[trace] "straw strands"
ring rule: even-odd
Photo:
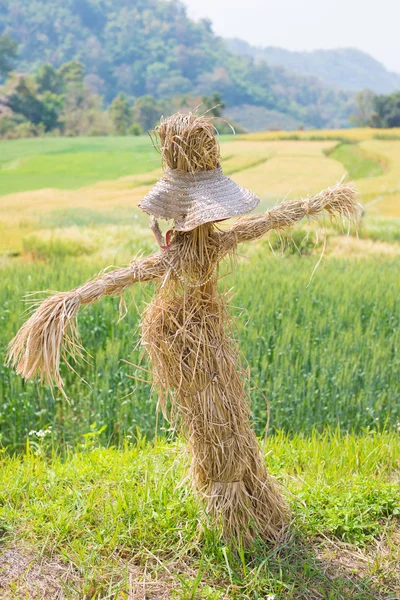
[[[357,202],[355,184],[341,181],[313,196],[302,199],[280,203],[263,215],[255,215],[238,220],[226,234],[226,239],[232,244],[258,239],[272,230],[278,231],[287,230],[304,218],[311,219],[318,219],[325,212],[333,219],[340,219],[348,226],[353,222],[357,224],[357,221],[362,209],[361,205]]]
[[[190,112],[186,114],[178,113],[166,119],[162,119],[160,124],[154,132],[153,143],[161,154],[163,166],[191,173],[216,169],[220,166],[220,148],[215,135],[215,130],[211,118],[195,115]]]
[[[161,274],[163,268],[160,252],[142,260],[133,261],[129,267],[118,269],[102,274],[98,277],[71,291],[58,293],[43,300],[30,318],[24,323],[10,344],[8,358],[9,362],[19,375],[28,380],[38,375],[42,382],[51,386],[56,385],[65,396],[63,388],[64,383],[60,373],[60,363],[62,358],[69,366],[68,357],[72,357],[75,361],[83,356],[84,351],[79,341],[76,317],[80,306],[90,304],[105,296],[121,295],[128,286],[140,281],[148,281]]]

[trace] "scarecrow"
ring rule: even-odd
[[[156,131],[165,174],[138,205],[149,214],[152,228],[161,248],[150,256],[135,260],[127,267],[107,272],[71,291],[58,293],[45,299],[21,328],[10,344],[9,359],[16,371],[27,380],[39,375],[41,381],[64,390],[59,363],[70,355],[76,360],[83,356],[83,349],[79,341],[76,317],[80,306],[91,304],[105,296],[120,295],[135,282],[157,281],[155,297],[145,310],[142,322],[142,343],[150,358],[161,406],[170,421],[180,424],[191,454],[191,470],[195,488],[205,502],[206,509],[227,540],[241,540],[248,546],[257,535],[268,541],[277,541],[288,522],[288,508],[275,482],[267,472],[257,439],[250,423],[250,401],[245,382],[246,374],[232,330],[231,322],[224,295],[218,291],[219,265],[223,259],[234,257],[239,243],[258,239],[272,230],[287,230],[302,219],[316,217],[325,211],[332,216],[352,218],[357,214],[358,206],[353,185],[340,183],[306,199],[283,202],[265,213],[239,219],[228,229],[220,229],[218,222],[250,212],[260,202],[255,195],[224,176],[220,164],[220,152],[212,123],[205,117],[179,113],[161,122]],[[158,224],[159,218],[173,221],[173,226],[164,239]]]

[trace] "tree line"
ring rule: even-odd
[[[90,80],[85,79],[85,69],[79,61],[69,61],[56,68],[48,63],[42,64],[34,74],[22,74],[11,70],[17,55],[17,44],[8,36],[0,36],[0,76],[6,79],[0,90],[0,138],[12,138],[38,136],[47,134],[71,136],[88,135],[139,135],[155,126],[161,115],[177,109],[186,110],[200,104],[203,111],[208,111],[214,116],[220,116],[224,105],[218,93],[194,99],[187,95],[178,96],[166,101],[161,101],[148,94],[133,99],[122,92],[118,93],[105,109],[103,98],[91,87]],[[221,122],[222,129],[227,132],[232,132]]]
[[[200,105],[202,111],[208,111],[214,116],[220,116],[225,105],[219,92],[201,96],[193,96],[189,93],[182,93],[162,99],[151,94],[135,96],[121,91],[109,100],[98,92],[97,81],[87,74],[84,65],[78,60],[68,61],[57,67],[50,63],[40,64],[32,73],[22,73],[14,70],[18,59],[18,43],[10,36],[4,33],[0,38],[0,81],[4,81],[0,88],[0,138],[13,138],[39,136],[47,134],[72,136],[87,135],[139,135],[155,126],[161,114],[169,114],[177,110],[192,110]],[[400,127],[400,91],[387,95],[377,95],[367,89],[356,94],[353,113],[350,117],[355,125],[381,128]],[[231,128],[221,120],[217,128],[223,133],[232,133]],[[242,132],[242,128],[236,124],[235,131]],[[216,89],[222,88],[215,80]]]
[[[375,128],[391,128],[400,127],[400,91],[385,95],[381,94],[375,94],[369,90],[363,90],[356,95],[356,108],[352,119],[355,124],[362,127],[367,126]]]
[[[210,20],[204,19],[193,21],[187,15],[185,6],[179,1],[151,0],[36,0],[32,2],[0,0],[0,35],[7,34],[18,42],[18,57],[14,68],[20,73],[35,73],[42,63],[48,63],[57,69],[70,61],[79,61],[84,67],[86,85],[104,99],[104,105],[108,107],[119,91],[131,100],[150,95],[158,102],[171,102],[174,98],[189,95],[199,98],[219,92],[229,108],[237,107],[245,111],[247,106],[256,106],[266,110],[282,113],[304,127],[339,127],[347,125],[352,106],[352,94],[328,87],[316,78],[297,75],[253,58],[232,53],[223,39],[214,34]]]

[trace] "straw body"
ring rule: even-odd
[[[217,267],[221,252],[225,252],[222,235],[212,226],[203,225],[194,231],[177,235],[168,253],[170,268],[169,277],[160,287],[156,296],[145,312],[143,322],[143,344],[151,358],[155,381],[167,419],[180,424],[192,456],[192,474],[196,489],[206,503],[207,510],[217,525],[221,525],[225,539],[241,540],[248,546],[257,534],[267,541],[275,541],[281,536],[287,521],[288,509],[273,480],[267,473],[256,437],[250,425],[250,402],[245,387],[246,376],[236,342],[231,333],[231,321],[224,297],[217,291]]]

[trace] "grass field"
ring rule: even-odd
[[[0,474],[0,494],[3,499],[2,522],[9,545],[2,559],[10,574],[2,577],[9,593],[1,598],[60,598],[75,599],[96,598],[161,600],[167,598],[222,600],[264,600],[269,597],[303,600],[325,599],[374,600],[378,598],[395,598],[398,591],[398,534],[396,519],[400,509],[397,481],[393,474],[398,468],[399,438],[395,433],[340,436],[337,432],[305,438],[299,435],[290,438],[280,435],[269,438],[265,446],[272,472],[278,476],[285,489],[293,511],[292,535],[275,548],[260,545],[247,554],[242,548],[232,549],[221,544],[216,533],[206,526],[200,535],[197,524],[202,516],[200,507],[187,485],[178,485],[186,473],[187,458],[181,445],[162,442],[150,446],[142,440],[132,444],[128,440],[121,450],[96,448],[97,442],[93,431],[79,452],[69,453],[63,460],[56,454],[47,458],[41,452],[52,447],[50,437],[33,440],[23,457],[3,457]]]
[[[146,172],[156,165],[157,156],[148,137],[137,137],[115,138],[111,137],[87,138],[33,138],[26,140],[10,140],[0,143],[0,195],[21,191],[27,191],[51,187],[62,189],[75,189],[105,179],[114,179],[128,175]]]
[[[241,347],[249,367],[254,423],[272,471],[282,483],[293,512],[292,536],[276,548],[256,547],[251,554],[224,546],[210,529],[199,530],[201,508],[186,483],[180,486],[189,460],[180,441],[156,412],[157,399],[140,371],[120,360],[147,367],[138,342],[140,313],[153,292],[150,284],[126,292],[129,314],[118,324],[118,299],[108,299],[81,312],[79,323],[83,341],[91,355],[90,363],[77,366],[80,377],[65,369],[69,401],[34,383],[23,384],[4,364],[0,368],[0,536],[0,566],[0,598],[53,599],[203,599],[286,600],[394,599],[400,596],[399,545],[400,389],[400,313],[398,305],[400,268],[400,131],[344,130],[291,133],[273,132],[221,138],[224,171],[261,196],[261,211],[283,198],[311,194],[341,178],[346,170],[356,183],[366,210],[358,237],[326,224],[326,253],[310,284],[311,276],[322,252],[324,229],[302,225],[282,247],[276,236],[242,248],[237,269],[221,280],[222,289],[234,288],[231,310],[237,323]],[[0,345],[3,350],[24,319],[23,294],[41,289],[71,289],[108,265],[124,265],[139,252],[149,253],[157,248],[148,229],[148,219],[135,206],[160,174],[158,158],[147,137],[127,138],[34,139],[0,142],[0,270]]]

